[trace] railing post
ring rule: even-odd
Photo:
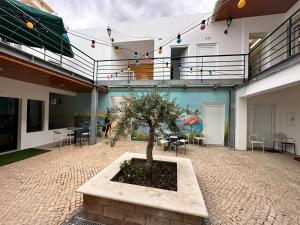
[[[96,84],[97,76],[97,62],[98,61],[94,60],[93,67],[93,83]]]
[[[244,83],[246,80],[246,56],[244,53],[243,58],[243,63],[244,77]],[[249,77],[249,72],[248,74]],[[249,71],[249,69],[247,70]]]
[[[62,61],[63,47],[63,40],[61,40],[61,45],[60,58],[60,66],[62,66]]]
[[[130,74],[130,70],[129,63],[128,64],[128,70],[127,68],[128,74],[128,83],[130,83],[130,79],[129,78]]]
[[[163,57],[163,84],[164,82],[164,73],[165,61],[164,62],[165,59]]]
[[[292,54],[292,17],[289,18],[288,27],[288,56],[291,56]]]

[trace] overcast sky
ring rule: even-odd
[[[64,21],[72,30],[103,26],[105,27],[110,24],[116,21],[122,21],[138,19],[159,17],[166,16],[188,14],[207,12],[212,11],[215,1],[216,0],[45,0],[64,20]]]

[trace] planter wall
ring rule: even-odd
[[[190,159],[161,156],[154,156],[154,160],[173,162],[177,163],[177,191],[171,191],[160,189],[110,181],[119,171],[120,164],[125,160],[133,158],[145,158],[145,154],[131,153],[125,153],[102,171],[94,177],[77,189],[78,192],[83,194],[83,215],[89,220],[109,225],[200,225],[202,219],[208,216],[205,204]]]

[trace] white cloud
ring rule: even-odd
[[[64,20],[67,25],[73,30],[93,27],[106,26],[116,21],[121,21],[139,19],[146,18],[144,19],[166,16],[188,14],[206,12],[212,11],[215,1],[216,0],[141,0],[84,0],[86,1],[78,0],[45,0]]]

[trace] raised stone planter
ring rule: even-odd
[[[83,194],[83,213],[86,218],[90,220],[108,225],[173,225],[200,225],[202,218],[208,217],[207,211],[190,159],[173,157],[159,156],[154,156],[154,160],[173,162],[177,163],[177,191],[171,191],[129,184],[115,182],[110,180],[119,172],[120,164],[125,160],[133,158],[145,158],[145,154],[131,153],[125,153],[102,171],[80,187],[76,191]]]

